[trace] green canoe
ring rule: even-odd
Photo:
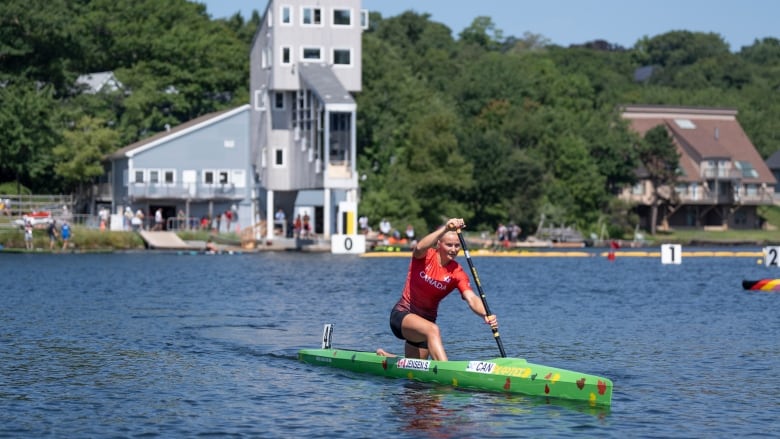
[[[373,352],[363,352],[341,349],[324,348],[320,349],[303,349],[298,352],[299,360],[310,364],[328,366],[361,373],[367,373],[385,377],[400,378],[446,385],[460,388],[494,392],[510,393],[583,401],[593,405],[602,405],[609,406],[611,402],[613,385],[611,380],[602,377],[546,366],[530,363],[520,358],[497,358],[479,361],[439,361],[380,356]]]

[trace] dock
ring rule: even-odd
[[[165,231],[150,231],[142,230],[138,232],[140,237],[142,238],[147,248],[152,249],[175,250],[190,250],[196,248],[182,240],[175,232]]]

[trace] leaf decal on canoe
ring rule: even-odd
[[[434,366],[433,370],[432,370],[434,374],[437,374],[438,372],[438,366],[436,366],[438,365]]]
[[[533,381],[536,379],[537,375],[535,372],[534,374],[532,374],[530,378],[531,378],[532,382]]]
[[[576,381],[576,383],[577,387],[581,390],[584,388],[585,384],[585,379],[584,377],[579,380]]]
[[[385,370],[387,370],[387,359],[384,359],[381,364],[382,364],[382,368]]]
[[[354,362],[355,362],[356,354],[353,354],[351,358],[351,361]]]
[[[508,391],[511,389],[511,381],[509,377],[507,377],[504,385],[503,388]]]
[[[545,386],[544,390],[545,394],[549,394],[550,393],[550,389],[548,385],[546,383]]]
[[[604,395],[606,391],[606,382],[601,381],[603,380],[598,380],[597,386],[598,390],[598,392],[600,395]]]

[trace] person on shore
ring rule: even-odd
[[[392,230],[391,222],[384,218],[380,221],[379,227],[380,231],[385,238],[389,237]]]
[[[24,236],[25,246],[27,250],[33,250],[34,245],[33,242],[33,228],[31,220],[26,216],[24,218]]]
[[[454,259],[462,248],[457,231],[465,227],[464,219],[451,217],[444,225],[420,239],[414,247],[406,281],[401,297],[392,310],[390,316],[390,327],[396,337],[405,341],[405,357],[412,358],[427,359],[430,355],[434,360],[446,361],[447,357],[442,341],[440,329],[436,322],[439,303],[450,293],[457,288],[470,309],[494,329],[498,327],[496,315],[486,315],[484,304],[471,287],[468,275]],[[378,356],[396,356],[380,348],[376,352]]]
[[[280,207],[274,215],[274,234],[284,237],[286,229],[286,215]]]
[[[302,223],[301,215],[297,214],[294,220],[293,226],[294,236],[297,239],[301,237]]]
[[[50,251],[54,251],[56,245],[58,240],[58,234],[55,220],[51,220],[47,227],[47,233],[50,240]]]
[[[132,230],[136,232],[137,232],[143,229],[143,223],[145,216],[141,209],[138,209],[135,215],[131,218],[131,222]]]
[[[179,209],[177,213],[177,228],[180,230],[184,230],[187,226],[187,218],[185,213],[183,210]]]
[[[163,213],[161,208],[158,208],[155,212],[154,216],[155,224],[153,230],[156,231],[162,231],[164,228],[164,222]]]
[[[311,231],[311,227],[310,218],[308,211],[305,211],[302,220],[302,232],[301,230],[302,237],[307,239],[310,238]]]
[[[125,209],[123,216],[124,216],[124,228],[127,232],[128,231],[132,230],[132,222],[135,216],[134,215],[131,208],[128,206],[126,206]]]
[[[414,227],[410,224],[408,224],[406,228],[406,229],[405,233],[408,245],[413,247],[416,243],[415,238],[415,232]]]
[[[69,223],[66,221],[64,221],[61,227],[61,235],[63,243],[62,249],[67,250],[69,244],[69,240],[71,236],[71,231]]]
[[[233,221],[232,211],[230,209],[226,209],[223,215],[225,217],[226,227],[226,232],[230,233],[232,221]]]

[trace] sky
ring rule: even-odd
[[[729,0],[655,0],[649,1],[627,0],[483,0],[474,1],[454,0],[362,0],[362,8],[381,13],[383,18],[396,16],[408,10],[430,14],[432,21],[443,23],[451,29],[455,37],[478,16],[488,16],[505,37],[510,36],[522,37],[525,32],[542,35],[554,44],[565,46],[601,39],[628,48],[645,36],[652,37],[674,30],[714,33],[721,35],[734,53],[758,40],[768,37],[780,38],[780,0],[744,0],[740,2]],[[250,17],[253,10],[263,13],[268,0],[194,0],[206,4],[208,13],[214,18],[226,18],[239,11],[246,19]]]

